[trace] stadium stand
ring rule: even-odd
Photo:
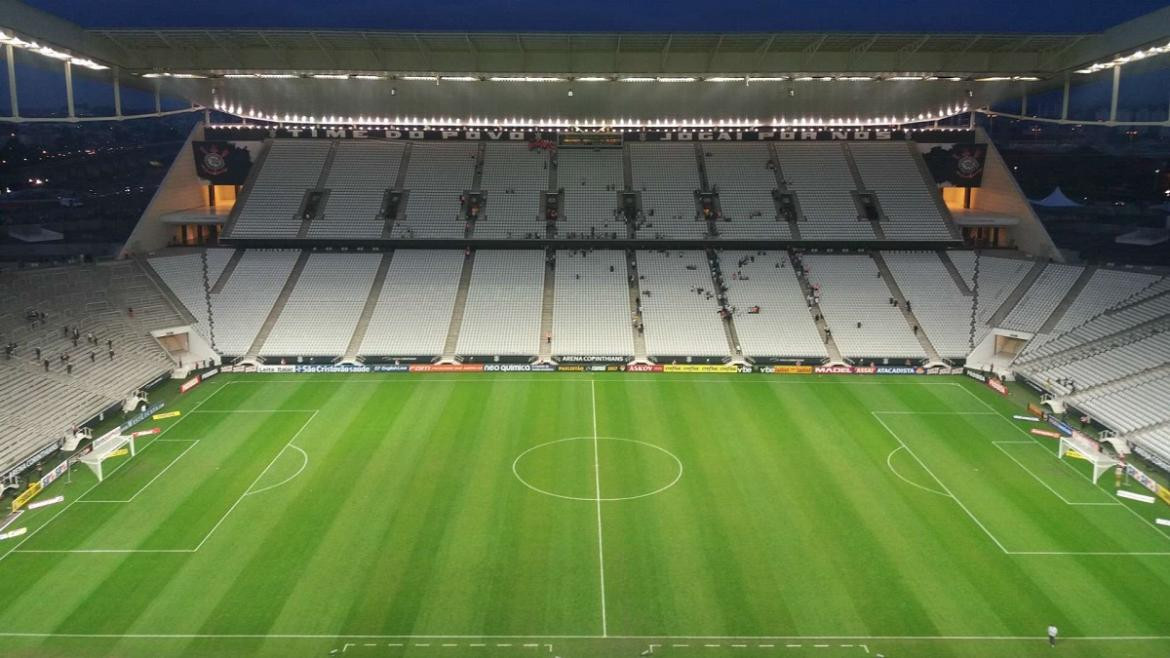
[[[631,321],[625,252],[613,250],[593,251],[571,251],[561,250],[556,252],[556,261],[552,334],[552,355],[610,356],[632,357],[634,353],[633,329]]]
[[[372,239],[381,237],[385,221],[379,216],[386,192],[394,187],[405,146],[398,142],[382,140],[370,141],[340,140],[325,185],[329,195],[322,215],[309,226],[307,236],[311,238],[342,239]]]
[[[456,351],[458,355],[537,355],[539,350],[540,332],[545,261],[545,252],[538,250],[486,250],[476,253]]]
[[[316,188],[332,145],[328,140],[286,140],[278,139],[272,141],[264,158],[260,172],[242,200],[241,209],[230,231],[231,238],[296,238],[304,219],[298,215],[306,192]]]
[[[729,348],[725,332],[718,314],[719,305],[714,293],[711,271],[704,253],[700,251],[653,251],[639,250],[636,259],[647,350],[650,356],[676,357],[689,356],[729,356]]]
[[[915,158],[919,157],[913,144],[900,143],[864,144],[850,144],[849,151],[858,169],[867,191],[874,193],[888,221],[882,223],[886,239],[921,240],[957,240],[941,211],[937,191],[928,185]]]
[[[634,190],[641,193],[641,207],[643,215],[640,220],[638,237],[647,237],[678,239],[700,239],[708,232],[706,223],[698,220],[694,192],[701,188],[697,166],[695,146],[690,144],[639,144],[630,144],[629,151]]]
[[[802,258],[809,279],[819,291],[821,307],[837,345],[845,358],[864,358],[887,357],[924,359],[927,355],[899,310],[889,303],[891,295],[872,258],[861,255],[821,255],[809,254]]]
[[[354,331],[375,276],[381,257],[379,253],[314,253],[310,257],[281,313],[260,352],[260,356],[280,355],[339,356],[343,354]]]
[[[435,356],[441,354],[449,325],[465,259],[463,252],[455,250],[399,250],[395,252],[359,352],[363,355],[404,356]]]
[[[856,188],[841,144],[785,144],[777,147],[780,168],[784,179],[798,200],[805,222],[800,225],[802,236],[811,239],[844,240],[873,240],[877,237],[868,223],[858,220],[859,213],[852,194]]]
[[[296,250],[259,250],[249,249],[243,255],[221,292],[212,295],[213,311],[216,323],[217,347],[221,354],[232,356],[243,356],[252,344],[271,310],[300,255]],[[193,280],[187,284],[202,289],[202,280]]]
[[[734,321],[743,355],[750,357],[779,357],[823,359],[828,357],[827,350],[813,319],[792,266],[786,252],[768,252],[724,251],[720,256],[725,275],[724,282],[728,289],[728,301],[735,308]]]
[[[525,145],[489,143],[486,147],[480,187],[486,195],[484,214],[476,220],[475,235],[482,238],[511,239],[541,239],[545,237],[545,224],[540,215],[540,196],[548,187],[548,152],[542,149],[529,149]]]
[[[148,259],[149,264],[159,275],[166,285],[196,319],[195,328],[205,339],[210,339],[207,304],[203,282],[203,272],[202,257],[200,253],[179,253],[177,254],[166,254]],[[218,280],[234,254],[235,249],[207,249],[208,287],[212,287]]]
[[[1033,284],[1001,324],[1006,328],[1033,333],[1038,332],[1083,271],[1083,267],[1048,264]]]
[[[914,314],[942,358],[962,358],[971,351],[970,337],[970,312],[973,297],[965,295],[956,285],[937,252],[901,251],[883,251],[882,255],[902,292],[911,303]]]
[[[1130,298],[1160,280],[1159,276],[1109,269],[1098,269],[1061,318],[1054,326],[1049,334],[1036,337],[1025,349],[1025,353],[1041,345],[1057,335],[1064,333],[1089,320],[1123,300]]]
[[[730,239],[790,239],[792,236],[786,221],[778,221],[776,206],[771,193],[778,188],[774,170],[768,163],[775,164],[767,143],[743,143],[738,144],[710,144],[702,146],[708,183],[712,191],[717,191],[723,220],[716,225],[719,237]]]
[[[404,217],[395,223],[392,229],[392,237],[399,239],[460,238],[465,235],[465,223],[461,215],[461,195],[472,187],[478,159],[478,146],[470,143],[440,143],[434,144],[412,143],[404,185],[408,193]]]
[[[617,213],[618,203],[618,193],[624,189],[624,179],[622,151],[617,149],[590,149],[568,148],[559,150],[557,157],[558,166],[556,171],[558,187],[564,189],[564,210],[558,223],[560,236],[571,239],[587,236],[603,238],[626,238],[628,232],[624,218]]]

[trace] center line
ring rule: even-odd
[[[592,420],[594,451],[597,521],[600,589],[602,632],[603,637],[608,637],[607,624],[603,541],[602,520],[602,496],[601,489],[597,424],[597,414],[595,381],[591,379]]]

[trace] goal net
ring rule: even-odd
[[[94,440],[91,451],[79,460],[89,467],[95,474],[99,481],[103,481],[103,462],[120,450],[128,449],[130,456],[136,455],[136,443],[134,434],[121,435],[115,431]]]
[[[1058,458],[1072,457],[1082,459],[1092,464],[1092,482],[1096,483],[1101,475],[1120,462],[1103,451],[1099,443],[1081,432],[1074,430],[1071,436],[1063,437],[1059,439]]]

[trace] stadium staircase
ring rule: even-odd
[[[359,351],[365,337],[371,318],[379,300],[392,258],[394,252],[387,252],[383,254],[367,297],[364,307],[344,355],[343,361],[353,362],[357,360]]]
[[[964,296],[970,297],[974,295],[973,291],[961,274],[945,250],[940,250],[937,252],[940,260],[950,275],[956,286]]]
[[[404,147],[399,166],[396,179],[392,182],[391,189],[396,190],[404,190],[408,169],[413,148],[412,144],[407,143]],[[392,234],[393,226],[399,217],[397,217],[387,218],[383,226],[382,239],[392,239]],[[398,211],[398,216],[401,216],[408,202],[409,193],[407,190],[402,196]]]
[[[210,291],[213,294],[221,293],[229,281],[232,274],[243,257],[245,253],[245,249],[236,249],[216,281],[212,285]]]
[[[897,301],[908,326],[919,328],[915,334],[920,344],[928,356],[930,364],[936,363],[940,364],[944,362],[927,335],[925,329],[908,306],[907,301],[882,255],[879,251],[873,251],[870,255],[874,261],[893,298]]]
[[[303,249],[276,301],[267,316],[265,321],[247,352],[244,359],[257,360],[259,353],[280,316],[310,257],[311,252]]]
[[[634,251],[627,250],[626,255],[627,271],[629,283],[629,293],[630,317],[641,320],[637,303],[640,294],[637,271],[634,265]],[[649,362],[644,333],[637,330],[631,323],[631,330],[633,334],[636,362]]]
[[[221,233],[222,237],[231,237],[234,232],[237,219],[248,201],[256,180],[265,164],[271,149],[273,139],[266,139],[257,158],[251,167],[243,185],[237,188],[237,196],[232,208],[223,226]]]
[[[706,253],[712,282],[719,298],[723,298],[725,287],[723,280],[721,263],[717,250],[707,248]],[[739,341],[732,317],[728,314],[722,321],[728,343],[728,348],[733,360],[743,360]],[[714,267],[710,267],[712,263]]]
[[[543,362],[550,361],[552,356],[552,349],[551,342],[546,338],[551,334],[553,323],[553,314],[555,302],[555,263],[550,260],[546,260],[544,275],[540,336],[540,343],[538,353],[538,360]]]
[[[833,337],[826,334],[826,330],[831,330],[824,316],[823,311],[818,303],[810,307],[815,317],[821,317],[815,321],[819,333],[825,344],[831,363],[842,364],[846,363]],[[789,251],[789,262],[794,263],[794,270],[803,294],[807,299],[813,291],[803,267],[796,267],[795,263],[801,259]]]
[[[332,166],[340,146],[340,140],[333,140],[331,144],[315,187],[307,192],[323,192],[320,205],[318,206],[314,215],[303,219],[297,235],[297,239],[307,239],[310,224],[319,217],[323,216],[329,200],[329,191],[325,189],[325,185],[329,178]]]
[[[1077,279],[1061,301],[1038,331],[1039,334],[1048,334],[1053,332],[1069,308],[1092,278],[1098,269],[1097,265],[1091,265],[1084,268]]]
[[[880,199],[878,199],[877,194],[869,192],[865,186],[863,179],[853,157],[852,152],[846,143],[842,142],[840,145],[844,154],[846,162],[852,176],[856,192],[863,194],[870,194],[877,202],[880,211]],[[886,239],[883,228],[880,221],[868,221],[869,224],[877,239],[882,240]],[[859,203],[858,212],[858,216],[861,217],[861,209]]]
[[[774,164],[773,172],[776,183],[776,191],[783,192],[789,192],[788,187],[781,166],[778,152],[775,143],[769,143],[768,148],[769,158]],[[796,241],[802,240],[801,232],[798,221],[793,220],[787,222],[792,239]]]
[[[452,311],[451,319],[441,359],[442,362],[455,362],[456,358],[455,352],[457,347],[459,334],[466,305],[474,263],[475,251],[469,251],[464,261],[458,288]]]
[[[998,327],[1010,313],[1039,277],[1047,265],[1045,260],[1037,260],[1029,271],[1012,292],[1004,301],[988,321],[988,327]]]

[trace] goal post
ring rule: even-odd
[[[116,430],[94,440],[91,451],[79,460],[90,468],[98,478],[99,482],[103,480],[103,462],[117,451],[123,448],[128,448],[130,456],[136,456],[136,438],[134,434],[121,435]]]
[[[1100,476],[1119,463],[1117,459],[1105,453],[1098,442],[1081,432],[1074,430],[1070,436],[1063,436],[1059,439],[1058,458],[1072,457],[1084,459],[1092,465],[1092,482],[1096,484]]]

